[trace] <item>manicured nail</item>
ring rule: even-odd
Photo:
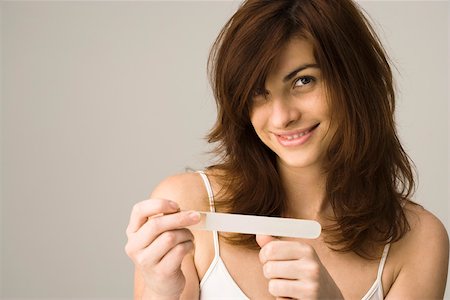
[[[197,221],[200,219],[200,213],[196,211],[193,211],[189,213],[189,216],[192,220]]]

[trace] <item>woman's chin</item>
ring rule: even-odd
[[[315,157],[299,157],[298,155],[294,157],[289,157],[278,156],[278,160],[279,164],[285,167],[293,169],[306,169],[314,167],[318,167],[322,164],[320,164],[320,160]]]

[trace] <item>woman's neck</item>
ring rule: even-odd
[[[281,181],[286,194],[288,206],[286,213],[286,217],[289,217],[305,219],[312,219],[319,220],[331,216],[332,209],[325,196],[326,176],[323,171],[323,170],[315,166],[310,166],[306,168],[293,168],[279,163],[279,172],[281,177]]]

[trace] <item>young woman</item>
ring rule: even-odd
[[[128,239],[126,251],[136,266],[135,293],[137,299],[284,299],[437,299],[443,297],[447,275],[449,248],[447,234],[441,222],[428,211],[409,200],[414,188],[412,166],[399,141],[393,120],[395,101],[391,72],[385,52],[369,23],[351,0],[279,0],[275,1],[249,0],[243,3],[218,36],[209,60],[213,88],[218,107],[217,123],[209,135],[209,141],[216,144],[220,162],[202,172],[181,174],[166,179],[155,189],[150,198],[134,206],[127,231]],[[197,211],[210,211],[310,219],[320,222],[323,229],[320,238],[312,240],[211,232],[186,229],[200,220]]]

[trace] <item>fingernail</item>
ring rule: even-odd
[[[170,206],[174,209],[178,210],[179,209],[179,205],[175,202],[173,201],[169,201]]]
[[[188,215],[192,220],[197,221],[200,219],[200,213],[196,211],[193,211],[188,214]]]

